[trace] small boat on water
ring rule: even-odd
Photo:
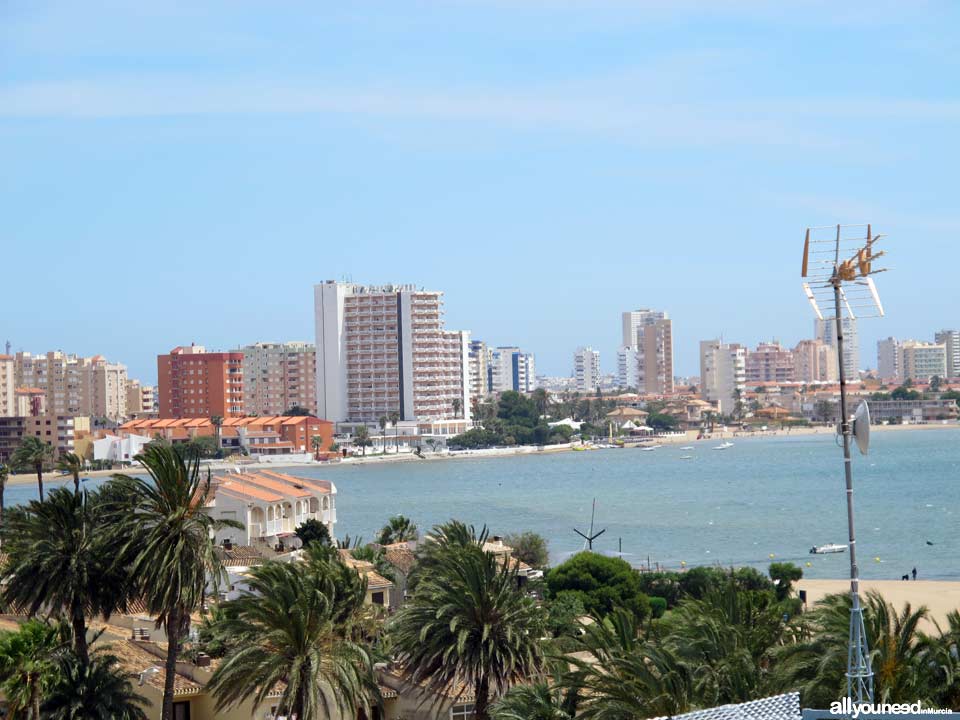
[[[693,456],[691,455],[683,455],[678,459],[685,460],[693,459]]]
[[[650,452],[658,449],[662,446],[658,445],[651,445],[653,446],[639,448],[643,451]]]
[[[715,450],[724,450],[728,449],[734,445],[732,442],[726,441],[713,448]]]
[[[846,552],[847,546],[842,544],[827,544],[813,547],[809,550],[809,554],[822,554],[841,553]]]
[[[682,450],[694,450],[694,446],[683,446],[678,449]]]

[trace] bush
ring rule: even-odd
[[[778,581],[775,589],[776,595],[778,600],[783,600],[790,596],[793,583],[799,580],[803,577],[803,572],[801,568],[789,562],[783,563],[772,563],[768,570],[771,580]]]
[[[546,540],[539,534],[528,531],[517,534],[510,534],[504,537],[504,543],[514,549],[513,556],[534,568],[545,568],[549,558]]]
[[[562,593],[571,594],[579,599],[588,613],[602,618],[619,606],[631,611],[639,620],[650,615],[650,604],[646,595],[641,591],[638,573],[625,561],[619,558],[608,557],[589,552],[581,552],[548,572],[546,579],[547,587],[552,597],[557,597]]]
[[[664,597],[650,596],[649,600],[651,611],[651,616],[654,618],[659,618],[663,616],[667,609],[667,601]]]
[[[331,545],[332,540],[327,526],[321,522],[314,519],[308,519],[301,525],[295,529],[295,533],[300,540],[304,548],[309,546],[314,543],[319,543],[327,546]]]

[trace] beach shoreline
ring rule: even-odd
[[[699,430],[689,430],[682,434],[650,437],[650,441],[621,448],[612,448],[590,444],[571,443],[558,445],[501,447],[459,451],[425,452],[421,457],[409,452],[381,455],[353,456],[333,462],[325,461],[295,462],[253,462],[243,463],[218,461],[204,462],[202,468],[215,472],[230,472],[238,468],[253,468],[278,470],[304,468],[362,466],[383,463],[437,461],[524,456],[534,456],[567,452],[610,450],[628,450],[657,445],[668,445],[704,443],[750,439],[764,437],[784,437],[829,434],[835,434],[833,426],[813,426],[785,429],[774,429],[753,431],[733,430],[716,430],[698,441]],[[917,425],[877,425],[871,429],[876,432],[923,430],[960,430],[960,424],[930,424]],[[135,474],[142,472],[142,468],[133,467],[120,469],[81,472],[81,479],[109,477],[116,474]],[[36,473],[10,474],[6,486],[19,486],[36,483]],[[59,482],[72,483],[72,476],[47,471],[44,475],[44,482]]]

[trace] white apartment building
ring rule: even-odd
[[[887,380],[898,382],[903,378],[902,369],[902,350],[900,341],[893,337],[889,337],[877,342],[877,357],[878,375],[881,380]]]
[[[574,353],[573,374],[577,391],[582,392],[593,392],[601,385],[600,352],[588,347],[578,347]]]
[[[960,378],[960,330],[943,330],[935,333],[935,342],[945,344],[947,359],[947,377],[952,378]]]
[[[947,374],[947,359],[946,346],[941,343],[929,343],[907,340],[902,343],[901,347],[902,367],[903,377],[918,381],[926,382],[935,376],[943,379]]]
[[[112,421],[117,421],[123,419],[127,416],[127,370],[124,365],[107,362],[102,356],[91,357],[92,389],[92,405],[90,414],[97,418],[106,418]]]
[[[488,386],[491,392],[497,393],[512,390],[523,393],[531,393],[536,387],[535,359],[533,353],[525,353],[517,347],[504,346],[490,349],[488,353]]]
[[[639,393],[654,394],[671,394],[674,388],[673,377],[673,360],[672,323],[666,312],[641,309],[622,313],[622,329],[623,339],[621,354],[618,358],[618,365],[622,356],[625,364],[630,363],[631,357],[624,349],[631,349],[635,350],[636,372],[636,383],[627,383],[634,371],[626,366],[620,374],[621,383],[625,386],[637,387]]]
[[[745,390],[747,349],[739,344],[725,344],[718,340],[700,341],[700,354],[701,392],[705,400],[715,405],[719,413],[728,415],[733,412],[736,401],[737,391],[741,393]]]
[[[468,385],[471,402],[475,399],[482,399],[490,393],[488,366],[489,349],[484,341],[474,340],[469,343],[468,354]]]
[[[623,346],[618,349],[617,356],[617,381],[620,388],[637,388],[639,384],[639,357],[637,349],[632,346]]]
[[[15,381],[14,358],[12,355],[4,354],[0,354],[0,417],[10,417],[18,415],[15,390],[17,386]]]
[[[843,363],[845,379],[851,382],[858,381],[860,364],[859,341],[856,318],[845,317],[841,320],[844,338]],[[815,338],[828,345],[836,351],[837,347],[836,319],[815,319]]]
[[[470,407],[468,368],[469,333],[444,329],[442,293],[418,289],[412,285],[365,286],[333,281],[315,285],[316,364],[317,413],[321,417],[336,422],[374,422],[396,411],[404,421],[433,421],[460,418],[469,419]]]
[[[316,353],[314,344],[305,342],[270,343],[262,342],[243,347],[238,351],[243,353],[243,378],[244,410],[247,414],[267,416],[281,415],[295,406],[307,409],[311,414],[316,415],[317,408],[316,377]]]
[[[794,375],[796,381],[806,383],[831,383],[837,381],[839,372],[836,351],[818,339],[800,340],[792,351],[794,362]]]

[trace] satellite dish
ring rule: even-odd
[[[862,401],[854,415],[852,433],[858,448],[862,455],[866,455],[869,447],[870,429],[870,415],[867,401]]]

